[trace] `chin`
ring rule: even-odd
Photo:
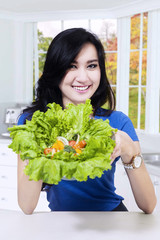
[[[87,98],[81,98],[78,100],[75,101],[78,103],[85,103],[87,99],[90,99],[90,97],[85,97]]]

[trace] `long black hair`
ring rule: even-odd
[[[99,63],[101,74],[100,84],[98,88],[94,94],[91,98],[91,102],[94,109],[94,114],[96,113],[97,109],[107,102],[108,106],[107,116],[115,109],[115,97],[106,75],[105,64],[105,54],[103,46],[98,37],[94,34],[82,28],[72,28],[61,32],[53,39],[48,49],[44,66],[43,72],[37,83],[36,98],[34,102],[27,108],[23,111],[30,113],[31,116],[35,110],[40,110],[44,112],[47,110],[47,104],[54,102],[61,105],[63,107],[62,99],[62,95],[60,90],[59,85],[70,65],[74,60],[83,47],[85,43],[90,43],[94,45],[97,51]]]

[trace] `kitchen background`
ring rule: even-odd
[[[0,186],[0,202],[6,202],[4,195],[7,193],[2,191],[6,185],[2,183],[6,177],[3,172],[8,172],[4,166],[6,165],[5,160],[7,156],[11,157],[11,153],[8,154],[7,144],[11,141],[6,135],[8,126],[16,123],[19,114],[25,106],[32,102],[35,93],[34,88],[37,80],[41,73],[46,52],[49,43],[54,36],[63,29],[71,27],[85,27],[97,33],[101,39],[104,45],[106,53],[106,69],[109,79],[116,94],[117,109],[127,114],[133,122],[140,140],[143,153],[160,153],[160,46],[160,0],[98,0],[87,1],[61,0],[58,1],[54,0],[6,0],[8,1],[0,0],[0,103],[0,166],[2,171]],[[153,174],[153,181],[157,182],[157,173],[159,170],[151,169],[151,174]],[[15,161],[14,167],[16,167],[16,158]]]
[[[41,46],[37,43],[41,40],[40,32],[44,40],[45,36],[49,44],[50,39],[56,35],[59,31],[68,27],[80,26],[88,28],[100,35],[105,40],[102,34],[106,33],[106,41],[108,45],[108,50],[106,46],[107,64],[106,69],[110,80],[116,93],[117,103],[117,110],[121,110],[125,113],[130,116],[139,135],[144,151],[160,151],[159,147],[160,139],[160,74],[160,44],[158,40],[160,36],[160,4],[158,0],[149,1],[137,0],[132,0],[96,1],[92,0],[92,4],[85,1],[76,2],[71,0],[67,1],[54,1],[48,0],[44,2],[41,0],[33,1],[18,0],[14,1],[0,1],[0,70],[1,74],[0,103],[0,134],[7,132],[8,124],[5,123],[7,110],[11,108],[22,108],[31,102],[34,96],[34,84],[40,75],[47,46]],[[139,39],[139,45],[135,50],[136,42],[135,38]],[[109,33],[115,40],[110,43]],[[101,25],[107,28],[100,32]],[[135,77],[137,83],[133,82]],[[134,102],[137,97],[136,106]],[[132,68],[135,63],[136,67]],[[59,28],[56,24],[60,24]],[[85,22],[88,21],[88,26]],[[99,21],[97,25],[96,21]],[[14,115],[9,116],[14,117]]]

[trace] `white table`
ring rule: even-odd
[[[49,239],[62,240],[66,239],[69,240],[117,240],[121,239],[130,240],[156,240],[160,239],[160,213],[154,213],[150,215],[147,215],[143,213],[125,212],[46,212],[36,212],[31,215],[26,215],[22,212],[10,211],[4,210],[0,210],[0,239],[3,240],[51,240]]]

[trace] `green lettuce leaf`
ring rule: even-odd
[[[25,174],[29,176],[29,179],[37,181],[41,179],[43,182],[51,184],[58,184],[64,177],[68,179],[75,179],[78,181],[85,181],[89,178],[101,177],[105,170],[111,169],[110,158],[112,152],[115,146],[115,142],[112,138],[113,133],[117,131],[110,126],[108,120],[103,121],[102,119],[91,119],[90,116],[93,111],[92,106],[89,99],[88,99],[85,104],[77,104],[79,105],[68,104],[66,109],[63,110],[60,105],[53,103],[48,105],[48,109],[45,113],[38,111],[34,113],[30,121],[27,120],[25,125],[15,126],[9,129],[12,142],[9,146],[13,151],[20,155],[22,160],[29,159],[29,163],[24,170]],[[72,140],[76,133],[79,135],[81,140],[85,140],[87,144],[81,154],[75,155],[74,152],[70,152],[62,150],[55,153],[51,159],[51,154],[45,155],[43,150],[47,147],[51,147],[56,140],[58,136],[64,137],[68,140]]]

